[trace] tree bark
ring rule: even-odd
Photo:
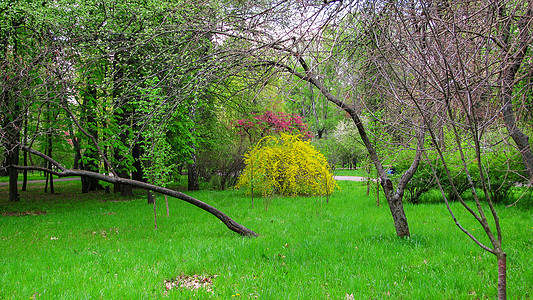
[[[18,170],[11,166],[18,165],[19,157],[19,149],[20,148],[16,147],[7,153],[7,162],[9,178],[9,200],[15,202],[20,200],[18,192]]]
[[[118,167],[115,169],[117,175],[122,178],[131,178],[123,162],[124,158],[124,154],[116,151],[114,155],[118,163]],[[126,197],[133,197],[133,193],[132,186],[119,183],[114,185],[114,193],[120,192],[121,196]],[[120,139],[122,146],[126,147],[127,143],[127,137],[124,132],[120,134]],[[123,124],[120,125],[125,125],[124,120],[118,122]],[[123,119],[122,115],[119,119]]]
[[[52,150],[53,152],[52,138],[50,131],[48,134],[49,135],[48,138],[48,154],[46,154],[50,157],[52,157]],[[53,194],[55,193],[53,178],[53,176],[50,172],[48,175],[50,186],[50,193]],[[51,169],[53,168],[52,164],[50,162],[48,168]],[[46,193],[46,190],[45,191]]]
[[[124,50],[120,49],[115,54],[115,58],[113,61],[113,69],[114,71],[112,77],[113,83],[112,96],[115,106],[120,109],[115,112],[115,116],[117,124],[120,130],[119,138],[121,147],[115,148],[114,157],[117,162],[117,166],[115,170],[116,174],[117,175],[122,178],[130,178],[129,170],[124,163],[126,155],[127,155],[122,148],[126,149],[128,144],[127,131],[131,129],[130,119],[131,113],[131,106],[122,96],[124,90],[125,80],[125,69],[130,65]],[[123,185],[119,183],[114,185],[114,193],[120,192],[121,196],[126,197],[133,197],[133,192],[132,187],[128,185]],[[122,34],[117,37],[117,46],[126,40]]]
[[[20,200],[18,192],[18,171],[11,166],[19,164],[19,150],[20,130],[19,132],[20,124],[20,106],[16,103],[9,102],[15,100],[10,97],[7,91],[3,91],[0,95],[1,104],[5,105],[2,110],[4,111],[3,122],[2,126],[5,134],[2,138],[2,142],[4,143],[5,155],[5,165],[7,168],[7,173],[9,177],[9,200],[15,202]]]
[[[498,264],[498,298],[499,300],[503,300],[507,299],[506,288],[506,253],[504,252],[500,252],[502,253],[497,254]]]
[[[188,191],[194,191],[199,190],[199,172],[197,162],[196,147],[193,141],[191,144],[191,163],[188,164]],[[193,101],[190,116],[193,122],[196,122],[196,101]],[[190,131],[194,133],[196,130],[195,126]]]
[[[145,180],[142,168],[142,164],[141,160],[142,152],[140,141],[138,141],[133,145],[132,152],[132,156],[134,161],[132,166],[136,169],[132,172],[132,179],[134,180],[141,181],[145,181]]]
[[[192,152],[192,163],[188,163],[188,190],[190,191],[194,191],[199,190],[199,173],[197,164],[196,159],[196,153]]]
[[[97,97],[97,90],[92,86],[88,86],[83,101],[83,112],[82,112],[86,127],[87,127],[91,135],[97,140],[98,138],[98,133],[95,129],[97,121],[93,111],[91,108],[95,106],[95,100]],[[94,172],[98,172],[99,168],[98,165],[99,157],[98,152],[91,148],[87,148],[83,154],[84,160],[81,164],[81,169]],[[82,176],[81,178],[82,184],[82,193],[87,193],[89,192],[103,189],[98,180],[94,178]],[[81,148],[78,139],[75,148],[79,154],[80,158],[82,158]]]
[[[27,171],[24,171],[23,174],[22,192],[27,190],[27,182],[28,180]],[[24,144],[27,144],[27,119],[25,119],[24,122],[24,135],[23,140],[24,138]],[[24,166],[27,166],[28,165],[27,160],[28,162],[28,157],[27,152],[24,151],[23,156],[23,162]]]

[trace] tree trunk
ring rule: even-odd
[[[52,158],[52,140],[51,133],[47,133],[49,134],[48,141],[48,156]],[[49,175],[48,173],[50,185],[50,194],[54,194],[55,192],[54,188],[53,175],[50,173]],[[52,164],[50,161],[49,164],[48,168],[51,169],[53,168]]]
[[[10,166],[13,165],[18,165],[19,156],[19,148],[15,147],[14,149],[7,153],[7,163],[8,167],[9,181],[9,200],[15,202],[20,200],[18,192],[18,170]]]
[[[10,166],[19,164],[19,145],[20,134],[19,129],[20,123],[19,119],[20,113],[20,108],[18,104],[13,104],[9,103],[10,99],[8,97],[7,92],[3,92],[2,99],[6,105],[5,109],[11,109],[11,111],[6,112],[7,116],[3,116],[4,118],[3,129],[5,133],[4,149],[6,149],[5,156],[5,166],[7,166],[7,171],[9,178],[9,200],[15,202],[20,200],[18,192],[18,171]]]
[[[114,186],[114,192],[116,193],[120,193],[122,197],[133,197],[133,193],[132,186],[128,185],[125,185],[120,183],[116,183]],[[117,175],[121,178],[123,178],[128,179],[129,177],[128,173],[123,171],[122,172],[118,171],[117,170]]]
[[[22,191],[26,191],[27,189],[27,183],[28,179],[27,172],[25,169],[23,172],[23,176]],[[24,122],[24,143],[26,146],[27,142],[27,119],[25,119]],[[26,166],[27,166],[28,155],[27,152],[24,151],[23,156],[23,165]]]
[[[395,227],[396,233],[398,237],[406,237],[410,236],[409,228],[402,201],[403,201],[403,189],[406,186],[400,187],[402,189],[395,194],[392,182],[388,177],[386,172],[382,165],[378,155],[370,140],[362,123],[357,114],[352,110],[350,114],[354,122],[372,160],[377,170],[379,177],[379,181],[382,187],[391,212]],[[405,183],[405,185],[407,182],[410,178],[409,177]],[[419,155],[417,158],[420,159]]]
[[[498,264],[498,299],[500,300],[504,300],[507,298],[506,291],[506,254],[507,253],[503,252],[499,254],[497,254]]]
[[[410,234],[406,216],[403,207],[403,190],[408,181],[411,179],[418,166],[421,154],[422,148],[418,147],[416,156],[409,170],[410,173],[404,179],[403,186],[399,186],[399,191],[394,193],[392,181],[388,178],[387,174],[373,145],[368,136],[365,128],[354,107],[331,94],[323,84],[317,79],[313,75],[303,58],[299,57],[299,61],[306,73],[300,73],[290,67],[274,62],[269,62],[269,64],[282,67],[287,71],[299,78],[312,84],[319,89],[326,99],[345,111],[351,118],[354,123],[372,161],[378,173],[380,182],[384,190],[385,195],[391,211],[396,231],[398,237],[408,237]],[[424,141],[419,139],[419,143]]]
[[[120,149],[113,154],[118,164],[117,168],[115,169],[116,173],[119,177],[127,179],[131,177],[127,168],[123,162],[125,159],[125,153],[120,152]],[[125,131],[126,124],[128,117],[124,114],[117,117],[117,123],[124,128],[120,135],[120,140],[122,148],[127,148],[127,133],[123,131]],[[133,193],[132,186],[128,185],[124,185],[122,184],[118,183],[114,185],[114,193],[120,192],[121,196],[126,197],[133,197]]]
[[[147,203],[150,204],[154,204],[155,202],[155,198],[153,194],[152,195],[151,191],[147,190]]]
[[[81,176],[82,186],[82,193],[86,193],[103,189],[99,182],[100,180],[90,177]],[[85,157],[91,158],[91,160],[87,162],[82,164],[82,170],[85,170],[93,172],[98,172],[99,169],[97,164],[98,154],[90,148],[85,151]]]
[[[141,158],[142,154],[142,150],[141,148],[140,141],[138,141],[133,145],[132,152],[132,156],[134,161],[132,166],[136,169],[132,172],[132,179],[134,180],[141,181],[145,181],[144,175],[143,174]]]
[[[98,138],[98,133],[95,128],[97,123],[95,114],[91,108],[96,105],[95,100],[97,97],[97,90],[92,86],[88,86],[83,101],[83,112],[82,112],[86,126],[90,134],[97,140]],[[99,160],[99,156],[98,152],[92,148],[88,147],[83,154],[84,160],[81,164],[81,169],[93,172],[98,172],[99,168],[98,164]],[[103,189],[96,178],[81,176],[82,186],[82,193],[87,193],[89,192]],[[81,149],[79,145],[79,140],[75,148],[82,159]]]
[[[500,37],[504,44],[502,56],[504,58],[500,80],[501,84],[500,88],[501,98],[503,105],[502,113],[504,122],[511,137],[516,144],[521,154],[524,166],[528,174],[530,181],[533,181],[533,154],[529,140],[529,138],[517,125],[512,101],[514,88],[517,82],[515,78],[522,64],[527,52],[532,39],[531,33],[533,25],[530,20],[533,18],[533,5],[531,2],[527,11],[520,21],[517,22],[520,33],[517,50],[509,44],[511,23],[515,19],[511,16],[507,16],[505,4],[501,3],[499,13],[503,23],[502,33]]]
[[[149,204],[151,199],[153,205],[154,217],[154,229],[157,230],[157,213],[156,200],[154,196],[151,191],[148,190],[147,192],[149,200]]]
[[[190,191],[194,191],[199,190],[199,173],[196,161],[196,153],[192,153],[192,160],[193,162],[188,164],[188,190]],[[193,147],[193,151],[196,151]]]
[[[196,146],[193,141],[191,144],[191,160],[192,162],[188,164],[188,191],[194,191],[199,190],[199,172],[197,163]],[[195,100],[191,105],[190,117],[194,124],[195,124],[196,120],[196,114],[197,106],[196,108],[197,103]],[[196,131],[195,125],[189,130],[194,134]]]

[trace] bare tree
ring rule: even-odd
[[[503,248],[503,235],[491,185],[496,185],[495,179],[490,177],[493,167],[488,155],[500,144],[510,148],[508,140],[512,139],[521,155],[524,169],[531,181],[530,162],[530,146],[527,138],[517,121],[514,106],[519,103],[514,97],[521,92],[516,88],[517,84],[532,74],[522,68],[532,38],[531,31],[533,26],[531,1],[506,2],[496,1],[489,2],[483,1],[458,2],[454,1],[408,1],[404,3],[387,3],[386,19],[376,24],[381,33],[375,63],[387,85],[379,87],[393,94],[398,102],[410,102],[411,110],[421,117],[432,141],[424,153],[427,158],[434,150],[444,170],[444,177],[439,177],[436,164],[432,166],[435,179],[441,189],[443,198],[456,225],[481,248],[496,256],[498,265],[498,299],[506,299],[506,254]],[[482,243],[481,238],[463,226],[448,202],[448,196],[458,199],[462,206],[478,222],[490,244]],[[465,201],[453,178],[459,174],[465,174],[473,203]],[[452,195],[446,194],[442,184],[443,178],[451,183]],[[503,124],[508,128],[508,136],[502,135],[499,129]],[[459,155],[459,164],[455,165],[450,155]],[[508,168],[507,173],[520,171]],[[447,132],[447,142],[442,132]]]
[[[263,3],[244,8],[244,13],[240,15],[245,17],[246,23],[250,23],[249,27],[239,26],[215,32],[230,39],[242,42],[234,46],[243,63],[250,66],[268,68],[276,74],[284,72],[308,83],[315,88],[331,103],[343,110],[351,119],[355,125],[362,141],[378,173],[379,179],[391,211],[397,235],[401,237],[410,235],[407,219],[403,206],[403,198],[405,187],[416,171],[421,158],[425,136],[425,127],[421,118],[406,118],[402,128],[393,129],[405,133],[403,140],[395,143],[398,152],[402,149],[415,152],[411,165],[402,175],[396,188],[389,177],[383,156],[379,155],[371,135],[361,117],[365,107],[363,102],[355,101],[361,97],[357,93],[358,87],[354,88],[350,86],[350,73],[359,62],[345,54],[341,46],[348,34],[340,24],[353,21],[353,16],[360,13],[361,3],[336,1],[322,3],[316,3],[312,1],[294,2],[281,1],[267,4]],[[326,64],[338,65],[336,78],[328,80],[343,83],[346,88],[353,88],[352,92],[341,96],[326,85],[324,78],[329,74],[320,74],[325,68],[321,67]],[[399,123],[390,124],[389,128],[400,127]]]
[[[487,151],[512,139],[522,157],[522,164],[531,183],[532,159],[527,129],[521,125],[516,106],[521,104],[520,97],[532,76],[529,67],[533,25],[532,1],[328,1],[324,3],[301,1],[297,3],[277,2],[256,5],[243,15],[251,30],[241,26],[218,34],[242,40],[241,54],[251,65],[274,68],[291,74],[317,88],[328,100],[344,110],[352,119],[377,170],[394,219],[398,236],[409,235],[402,200],[404,187],[417,169],[420,159],[433,151],[437,152],[453,191],[453,195],[481,226],[491,246],[483,244],[480,239],[463,227],[450,208],[452,217],[461,230],[483,249],[495,255],[498,261],[498,291],[500,299],[506,298],[506,255],[502,246],[502,232],[491,192],[490,164],[487,164]],[[361,116],[365,104],[368,108],[386,110],[380,121],[395,127],[391,134],[398,137],[398,142],[389,146],[405,148],[411,144],[415,154],[410,167],[402,176],[395,191],[380,157]],[[347,83],[360,94],[365,90],[380,96],[371,104],[354,101],[348,97],[337,95],[325,85],[319,66],[336,60],[342,63],[337,80]],[[459,172],[466,175],[470,192],[474,200],[473,205],[463,199],[452,179],[457,175],[453,173],[449,154],[452,150],[460,156]],[[498,129],[502,124],[508,129],[508,136],[502,136]],[[413,140],[417,143],[401,143],[402,139]],[[431,143],[423,143],[428,132]],[[475,171],[468,168],[472,164],[476,166]],[[482,195],[476,190],[480,185]]]

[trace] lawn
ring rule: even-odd
[[[339,176],[355,176],[366,177],[369,175],[368,174],[365,169],[360,168],[356,169],[348,169],[338,168],[333,171],[333,173],[334,175]],[[372,175],[375,176],[375,174]]]
[[[46,178],[42,173],[38,172],[28,172],[27,177],[29,181],[34,180],[45,180]],[[0,177],[0,182],[9,182],[9,177],[7,176],[4,176]],[[18,176],[18,180],[21,181],[23,180],[23,174],[19,174]],[[56,176],[55,178],[57,178]]]
[[[388,299],[492,299],[496,297],[496,258],[479,248],[454,225],[444,206],[440,204],[405,205],[412,235],[408,240],[396,238],[388,206],[377,207],[374,197],[367,197],[364,183],[340,182],[341,189],[330,198],[306,197],[272,198],[266,211],[262,199],[256,198],[253,210],[250,198],[235,190],[190,192],[193,196],[217,207],[240,223],[261,234],[259,238],[243,238],[230,231],[215,217],[177,199],[170,199],[170,217],[166,216],[163,197],[158,198],[158,229],[154,230],[153,209],[141,196],[129,202],[112,194],[79,194],[79,182],[57,182],[55,195],[43,194],[43,184],[32,184],[19,203],[0,202],[0,299],[143,299],[167,297],[173,299],[353,299]],[[520,205],[512,207],[498,206],[504,233],[504,247],[508,254],[508,295],[510,299],[528,299],[533,297],[533,215],[529,206]],[[466,228],[479,232],[481,228],[466,217],[457,204],[452,204]],[[191,289],[174,282],[179,277],[186,286],[195,279],[209,284],[199,289]],[[7,199],[7,186],[0,188],[0,199]]]

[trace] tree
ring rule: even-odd
[[[81,3],[75,4],[59,1],[52,4],[45,3],[18,7],[27,15],[35,14],[39,19],[24,18],[27,23],[15,29],[33,33],[43,33],[36,41],[42,42],[44,47],[15,56],[9,43],[5,48],[6,60],[2,60],[2,68],[7,67],[13,68],[13,74],[25,74],[19,71],[36,71],[32,76],[20,76],[16,84],[2,82],[2,135],[3,154],[16,158],[15,150],[21,149],[33,156],[52,164],[45,167],[32,163],[28,166],[21,166],[13,159],[6,163],[11,173],[20,170],[39,170],[58,176],[77,176],[118,185],[141,188],[175,197],[191,203],[215,215],[231,229],[243,235],[257,236],[254,232],[242,226],[211,206],[183,194],[147,183],[118,176],[122,162],[127,161],[127,170],[131,171],[131,146],[146,128],[154,128],[152,116],[166,125],[178,118],[167,118],[176,107],[190,107],[191,92],[204,89],[224,68],[210,68],[217,63],[207,59],[212,53],[205,52],[205,41],[209,41],[210,34],[202,29],[210,19],[209,6],[184,5],[177,10],[174,3],[149,1],[135,13],[130,13],[131,3],[122,2]],[[42,104],[47,102],[69,118],[73,126],[67,126],[61,122],[50,122],[51,128],[36,125],[31,135],[40,136],[50,132],[68,131],[77,155],[86,161],[94,163],[94,170],[80,170],[70,168],[38,150],[39,145],[20,139],[20,125],[25,118],[39,120],[43,118]],[[160,79],[161,93],[156,97],[145,97],[154,103],[161,100],[162,106],[150,105],[151,109],[141,114],[130,114],[131,103],[142,95],[136,88],[156,77]],[[206,19],[199,19],[193,14],[189,14],[188,8],[206,12]],[[134,61],[142,54],[151,53],[143,57],[145,61]],[[38,90],[43,93],[46,97],[33,97]],[[34,78],[40,79],[40,85],[34,87]],[[15,58],[20,60],[19,65],[10,62]],[[16,95],[20,101],[12,101],[11,95]],[[16,182],[9,187],[17,192]],[[30,44],[34,41],[29,38],[25,42]],[[117,136],[120,143],[114,143]],[[54,142],[53,153],[57,149]]]
[[[343,34],[331,34],[326,29],[333,28],[331,24],[348,16],[355,6],[350,3],[330,2],[322,4],[304,3],[299,4],[284,2],[270,5],[260,4],[247,16],[251,23],[256,19],[268,15],[269,19],[263,20],[260,24],[264,25],[261,29],[255,28],[251,31],[247,31],[240,27],[234,29],[227,35],[240,38],[243,44],[244,61],[257,68],[269,68],[274,72],[285,72],[315,87],[327,100],[343,110],[356,126],[362,141],[379,175],[380,182],[384,190],[392,215],[397,235],[401,237],[410,235],[409,229],[402,202],[405,186],[412,177],[419,163],[422,154],[425,132],[425,128],[421,124],[421,119],[410,119],[409,137],[397,145],[409,149],[414,149],[415,154],[410,168],[402,175],[396,190],[387,174],[387,169],[383,166],[383,162],[362,121],[360,115],[360,110],[349,97],[337,96],[326,86],[317,66],[334,59],[343,60],[344,55],[337,45]],[[289,14],[300,11],[287,21],[275,23]],[[264,13],[255,13],[260,10],[264,8]],[[251,52],[255,55],[250,57],[246,55]],[[272,31],[272,26],[279,29]],[[256,34],[259,30],[263,34]],[[307,61],[313,61],[312,65]],[[238,32],[238,35],[231,32]]]
[[[512,139],[522,156],[524,170],[529,173],[529,142],[516,121],[513,106],[521,103],[512,97],[517,93],[516,85],[530,76],[525,70],[523,77],[516,77],[526,56],[531,37],[532,19],[532,5],[530,1],[507,2],[493,1],[489,3],[482,1],[471,1],[467,4],[451,1],[414,1],[405,3],[389,3],[375,15],[385,16],[377,23],[368,23],[385,33],[374,39],[379,46],[374,63],[381,76],[386,79],[387,85],[379,88],[384,92],[389,91],[399,103],[409,102],[411,106],[410,113],[417,115],[422,119],[431,140],[430,146],[438,155],[438,164],[432,163],[432,172],[454,221],[461,231],[483,249],[496,256],[498,267],[498,298],[506,299],[506,254],[503,248],[503,234],[495,202],[497,195],[491,193],[491,185],[496,184],[491,153],[499,145],[509,145],[507,140]],[[478,234],[470,231],[463,226],[448,204],[449,197],[456,198],[482,228],[488,243],[483,242]],[[460,188],[454,178],[459,174],[464,174],[473,203],[464,200]],[[440,171],[444,172],[446,180],[451,187],[451,195],[446,193]],[[453,166],[454,158],[445,150],[459,152],[459,166]],[[502,135],[499,129],[504,123],[508,131],[508,136]],[[500,171],[519,174],[521,170],[509,169]],[[429,158],[429,149],[423,154]],[[460,173],[453,173],[454,167]]]
[[[530,70],[524,66],[527,58],[531,57],[531,44],[533,40],[533,27],[532,23],[533,15],[533,3],[527,1],[515,3],[508,3],[505,1],[494,1],[491,5],[497,12],[497,17],[492,20],[497,33],[494,37],[488,36],[492,38],[499,52],[500,59],[500,68],[501,72],[498,77],[499,97],[502,103],[502,110],[504,123],[510,136],[516,144],[521,154],[524,165],[528,173],[530,182],[533,182],[533,152],[529,138],[520,127],[518,123],[515,111],[515,106],[519,103],[514,99],[518,93],[524,93],[524,91],[517,91],[520,82],[528,81],[532,76]]]
[[[22,127],[33,97],[41,91],[43,77],[48,77],[46,70],[38,65],[48,60],[53,52],[53,47],[47,47],[43,39],[47,32],[41,28],[32,26],[37,17],[31,12],[34,4],[15,1],[11,3],[3,3],[0,7],[0,117],[1,128],[0,137],[4,159],[1,170],[9,175],[9,195],[11,201],[18,201],[19,197],[17,184],[18,172],[12,165],[17,165],[19,161],[19,155]]]
[[[308,130],[308,125],[302,121],[302,117],[298,115],[288,114],[281,112],[267,111],[261,114],[259,113],[253,113],[251,117],[236,120],[235,128],[238,130],[241,135],[246,135],[252,144],[269,135],[283,133],[281,132],[296,134],[301,134],[305,139],[309,139],[313,136]]]

